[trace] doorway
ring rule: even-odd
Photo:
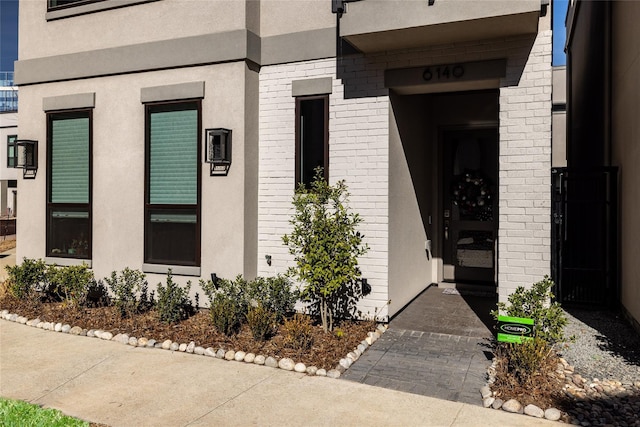
[[[442,227],[443,280],[447,282],[496,286],[496,263],[498,218],[497,214],[498,202],[498,133],[496,126],[482,128],[468,128],[446,129],[442,131],[441,136],[443,159],[443,187],[441,191],[443,196]]]

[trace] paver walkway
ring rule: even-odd
[[[481,405],[479,390],[485,383],[485,375],[491,355],[487,345],[492,333],[487,325],[491,324],[489,312],[495,307],[496,296],[479,295],[462,291],[462,295],[443,293],[443,289],[433,286],[421,294],[406,308],[390,322],[390,328],[366,353],[345,372],[341,378],[362,383],[448,400]]]

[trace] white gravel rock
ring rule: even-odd
[[[542,410],[542,409],[535,405],[531,404],[530,404],[524,407],[524,413],[527,415],[532,416],[538,418],[543,418],[546,412]]]
[[[294,371],[300,373],[305,373],[307,368],[305,364],[303,363],[296,363],[294,367]]]
[[[335,369],[332,369],[328,371],[327,370],[326,375],[327,377],[336,379],[340,377],[341,373],[339,371]]]
[[[288,358],[282,358],[278,363],[278,367],[284,370],[292,371],[294,369],[295,365],[294,361],[292,359]]]
[[[242,351],[237,351],[234,357],[235,362],[236,361],[243,361],[246,355],[246,353]]]
[[[544,417],[548,420],[554,421],[558,421],[561,417],[561,413],[558,409],[554,408],[549,408],[544,411]]]

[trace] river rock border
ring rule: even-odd
[[[480,389],[484,407],[532,416],[565,423],[584,426],[611,426],[616,425],[633,426],[640,425],[640,401],[631,398],[635,396],[640,396],[640,382],[628,383],[608,379],[602,380],[594,378],[591,382],[584,378],[563,358],[560,358],[554,375],[565,381],[561,392],[575,404],[568,412],[563,412],[556,408],[548,408],[544,410],[533,404],[524,406],[515,399],[504,401],[497,397],[491,389],[491,385],[495,382],[496,372],[496,363],[495,358],[487,372],[488,380],[486,385]],[[619,403],[606,404],[602,402],[607,399],[616,399]]]
[[[196,346],[195,342],[185,343],[172,342],[171,340],[157,341],[151,338],[130,336],[126,334],[118,334],[114,336],[111,332],[95,329],[89,330],[66,324],[51,322],[43,322],[38,318],[30,319],[3,309],[0,313],[0,319],[6,320],[45,330],[80,336],[90,337],[136,347],[153,348],[172,351],[177,351],[211,357],[218,359],[248,363],[318,376],[333,378],[338,378],[387,330],[388,326],[380,323],[375,330],[367,333],[367,337],[355,348],[339,361],[335,368],[327,370],[313,366],[307,366],[303,363],[294,361],[289,358],[278,358],[222,348],[215,349],[211,347],[205,348],[201,346]]]

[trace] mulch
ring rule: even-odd
[[[367,332],[373,331],[376,325],[372,322],[345,320],[334,327],[334,332],[324,333],[320,325],[313,324],[313,344],[310,350],[297,350],[286,346],[282,326],[268,341],[255,341],[247,325],[243,325],[239,333],[230,337],[218,332],[212,324],[208,310],[201,310],[189,318],[179,323],[171,324],[160,322],[157,314],[154,310],[136,315],[130,318],[121,318],[114,306],[74,309],[61,303],[18,300],[7,294],[0,298],[0,308],[30,319],[38,318],[43,321],[67,324],[85,329],[98,329],[116,334],[120,333],[139,338],[143,337],[161,342],[168,340],[180,343],[195,342],[196,346],[207,348],[241,351],[277,358],[289,358],[307,365],[329,370],[335,368],[339,361],[356,348],[367,336]]]

